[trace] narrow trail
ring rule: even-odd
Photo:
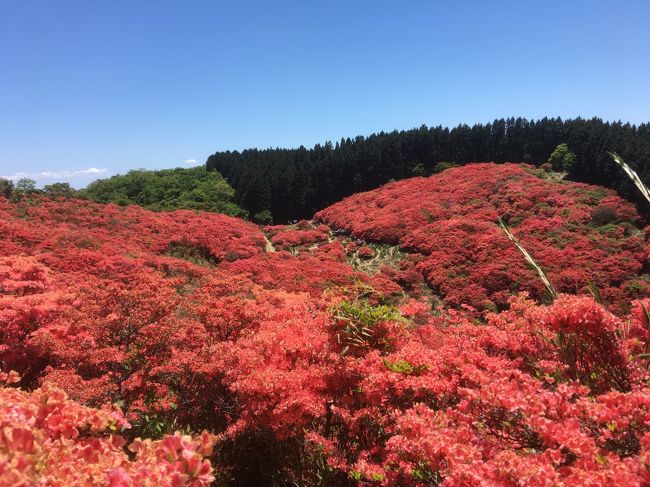
[[[350,265],[356,270],[364,272],[369,275],[373,275],[379,272],[382,264],[388,264],[394,267],[396,266],[397,262],[401,257],[397,258],[395,254],[399,248],[398,246],[387,246],[382,249],[380,248],[375,248],[375,254],[369,259],[361,259],[356,252],[351,260]]]

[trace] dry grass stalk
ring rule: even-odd
[[[541,267],[528,252],[513,234],[509,230],[503,221],[499,216],[498,220],[501,227],[509,240],[511,240],[524,256],[527,262],[535,269],[549,292],[551,299],[555,299],[557,297],[557,293],[553,285],[543,269]]]
[[[644,196],[650,204],[650,190],[646,187],[637,174],[618,154],[609,151],[609,154],[614,160],[627,174]]]

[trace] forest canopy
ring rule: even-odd
[[[519,118],[509,118],[471,126],[463,124],[453,128],[423,126],[405,131],[382,132],[365,137],[346,138],[334,143],[316,144],[313,148],[250,150],[217,152],[207,159],[207,169],[219,171],[236,190],[236,202],[253,215],[268,209],[276,223],[309,217],[315,212],[349,195],[375,188],[391,180],[431,174],[449,165],[483,161],[502,162],[526,162],[540,165],[547,162],[558,145],[565,144],[576,157],[568,169],[567,179],[606,186],[640,204],[639,194],[622,170],[613,163],[606,151],[617,152],[636,170],[642,180],[650,180],[650,124],[633,125],[620,122],[605,122],[600,119],[576,119],[544,118],[536,121]]]
[[[203,210],[241,217],[248,216],[234,201],[235,191],[217,171],[207,171],[205,167],[179,168],[154,171],[148,170],[133,170],[125,174],[95,181],[78,194],[100,203],[115,203],[121,205],[136,204],[155,211],[167,211],[183,209]]]

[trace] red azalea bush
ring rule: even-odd
[[[416,269],[416,262],[412,259],[406,259],[399,261],[397,267],[385,265],[380,268],[380,272],[388,278],[395,282],[411,294],[409,295],[415,296],[419,295],[424,283],[422,276]]]
[[[264,227],[264,231],[271,237],[271,241],[276,248],[280,250],[288,250],[294,247],[313,244],[329,240],[329,227],[326,225],[313,225],[310,221],[302,220],[294,226],[273,225]]]
[[[371,247],[367,246],[363,246],[358,249],[357,254],[359,258],[365,259],[369,259],[375,256],[375,252]]]
[[[157,371],[169,361],[174,348],[187,346],[183,332],[190,323],[179,318],[180,297],[177,291],[180,280],[166,279],[152,273],[136,273],[130,283],[96,280],[88,287],[82,286],[77,291],[77,301],[74,306],[55,320],[33,332],[26,341],[47,366],[41,376],[41,380],[62,387],[75,399],[96,407],[107,402],[120,402],[132,421],[142,421],[142,416],[167,409],[171,394],[166,376]]]
[[[647,485],[650,481],[650,301],[640,267],[646,253],[630,206],[596,187],[550,183],[517,166],[477,165],[437,183],[422,178],[386,186],[383,190],[353,197],[361,207],[353,208],[348,201],[324,211],[322,217],[338,226],[339,211],[360,237],[398,242],[415,253],[371,276],[353,270],[338,239],[296,256],[284,251],[264,253],[264,237],[256,226],[229,217],[189,212],[151,213],[141,209],[69,201],[27,200],[13,205],[0,197],[0,355],[2,370],[18,369],[22,389],[0,386],[0,485],[206,485],[210,484],[379,485]],[[494,223],[497,213],[506,218],[513,232],[547,269],[559,289],[582,290],[585,276],[597,281],[604,299],[619,305],[605,308],[590,297],[561,294],[551,305],[541,305],[519,291],[543,292],[537,278]],[[455,306],[438,308],[418,271]],[[303,221],[295,232],[322,231]],[[628,313],[622,312],[626,298],[635,296]],[[210,431],[193,437],[175,431]],[[16,375],[1,375],[3,383],[17,380]],[[270,234],[292,233],[274,227]],[[415,196],[422,205],[408,208]]]
[[[312,255],[320,259],[340,261],[341,262],[345,261],[346,257],[346,251],[342,244],[336,240],[319,246],[318,248],[312,251]]]
[[[136,439],[127,447],[121,432],[131,427],[118,410],[88,408],[68,399],[63,391],[47,386],[30,393],[1,384],[0,389],[0,486],[35,485],[76,485],[121,487],[150,485],[169,486],[209,486],[214,479],[213,469],[209,462],[215,438],[207,433],[195,438],[178,433],[157,441]],[[0,373],[0,380],[11,383],[18,380],[17,374]]]
[[[80,272],[109,278],[126,277],[141,268],[170,265],[165,255],[183,249],[194,249],[217,262],[251,257],[264,251],[264,238],[257,226],[237,218],[219,214],[184,210],[155,213],[136,206],[102,205],[82,200],[52,200],[39,197],[13,204],[0,197],[0,252],[5,255],[23,254],[37,256],[41,262],[60,272]]]
[[[417,268],[432,286],[452,305],[468,304],[483,309],[503,308],[511,295],[524,290],[539,298],[544,290],[533,269],[528,269],[518,250],[507,239],[495,222],[501,216],[522,244],[547,271],[555,286],[562,292],[586,292],[588,279],[597,285],[605,302],[616,308],[626,306],[630,299],[647,295],[650,290],[648,283],[638,278],[646,258],[644,240],[636,226],[638,217],[632,205],[615,196],[612,191],[579,183],[556,183],[540,177],[532,167],[523,165],[482,163],[455,168],[429,178],[417,178],[391,183],[377,190],[352,196],[318,213],[316,217],[333,227],[344,229],[366,240],[401,244],[404,249],[426,255]]]
[[[332,308],[332,319],[318,312],[308,323],[294,321],[290,315],[262,322],[257,332],[224,349],[223,365],[229,386],[238,399],[239,411],[227,433],[235,444],[248,434],[260,438],[263,431],[272,431],[277,455],[288,452],[298,457],[274,460],[292,466],[285,474],[299,476],[303,482],[325,477],[336,483],[347,477],[365,483],[388,485],[484,485],[488,484],[565,485],[601,485],[620,480],[625,485],[643,485],[649,481],[650,399],[645,382],[649,378],[645,363],[628,355],[629,344],[618,337],[626,325],[588,298],[561,296],[552,307],[540,307],[525,299],[513,303],[513,311],[490,315],[486,324],[478,326],[455,314],[439,316],[419,328],[387,311],[348,315],[358,325],[365,324],[371,338],[359,342],[352,326],[347,328],[347,340],[341,338],[340,307]],[[314,470],[304,470],[304,463],[322,458],[311,465]],[[304,441],[311,447],[298,454]],[[582,327],[583,316],[588,316],[586,330]]]
[[[42,370],[44,364],[37,351],[29,341],[31,334],[53,322],[72,303],[73,298],[69,293],[58,291],[55,287],[48,269],[32,257],[14,256],[10,257],[0,257],[0,369],[17,370],[29,380],[33,380]]]
[[[328,240],[329,233],[319,230],[306,229],[308,230],[288,230],[278,233],[272,237],[272,242],[278,249],[288,249],[297,246],[311,244]]]
[[[231,274],[245,276],[267,289],[282,289],[292,292],[306,292],[315,297],[319,296],[328,288],[340,286],[351,285],[358,281],[368,283],[384,294],[389,295],[399,295],[402,291],[400,286],[381,275],[371,276],[355,271],[347,264],[339,260],[340,254],[340,247],[338,246],[316,251],[314,255],[303,253],[297,256],[293,256],[287,252],[270,253],[223,265],[222,269]],[[331,258],[332,250],[335,254],[335,259]],[[328,254],[325,259],[322,254]]]

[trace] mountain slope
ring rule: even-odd
[[[583,293],[588,291],[587,281],[592,281],[598,286],[604,301],[615,308],[624,307],[631,297],[647,295],[650,287],[641,274],[646,257],[644,235],[639,227],[640,219],[633,206],[604,188],[577,183],[551,180],[545,172],[526,165],[483,163],[450,169],[429,178],[416,178],[388,184],[374,191],[354,195],[318,213],[316,218],[368,241],[399,243],[402,248],[417,255],[417,268],[447,303],[455,305],[468,304],[485,310],[506,305],[511,294],[525,290],[540,299],[544,289],[534,270],[528,268],[521,255],[497,225],[498,216],[502,218],[521,242],[547,271],[552,281],[561,292]]]

